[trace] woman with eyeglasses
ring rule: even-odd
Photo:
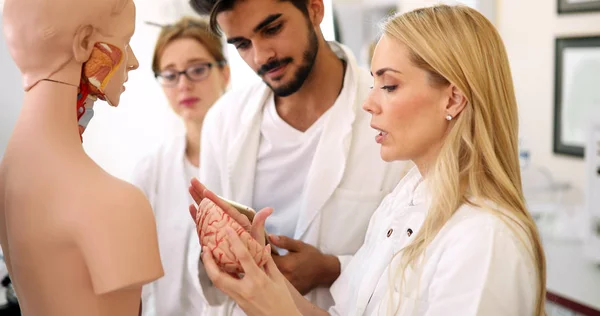
[[[159,146],[157,151],[141,160],[134,171],[132,182],[143,190],[152,205],[156,220],[161,258],[165,273],[164,277],[144,287],[143,292],[143,315],[178,316],[201,315],[203,306],[200,299],[190,297],[194,293],[190,278],[186,276],[186,258],[190,234],[195,233],[194,222],[189,220],[188,206],[191,202],[188,191],[189,179],[198,176],[200,145],[200,134],[205,115],[214,102],[225,92],[229,79],[229,69],[224,56],[224,48],[221,39],[209,31],[207,20],[185,17],[173,25],[163,26],[156,44],[152,64],[152,69],[172,109],[183,121],[186,133],[179,135]]]

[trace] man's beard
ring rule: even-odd
[[[293,60],[290,56],[281,60],[274,60],[260,67],[258,71],[259,76],[263,77],[263,81],[269,86],[276,96],[281,97],[286,97],[297,92],[302,86],[311,72],[315,62],[319,46],[317,34],[310,25],[308,38],[309,46],[303,54],[303,62],[295,73],[292,81],[279,87],[274,88],[271,84],[266,81],[263,76],[269,71],[291,63]]]

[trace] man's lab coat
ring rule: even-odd
[[[370,127],[371,115],[360,107],[366,98],[373,80],[366,70],[359,68],[351,52],[340,44],[332,42],[330,46],[347,62],[346,79],[343,93],[348,93],[350,102],[332,107],[325,123],[320,141],[307,176],[304,197],[297,224],[294,238],[314,246],[324,253],[338,256],[342,270],[362,244],[370,218],[386,194],[391,191],[407,171],[406,162],[385,163],[380,157],[380,147],[375,141],[376,131]],[[269,98],[273,98],[273,94],[269,87],[262,82],[225,94],[209,111],[204,121],[200,167],[200,180],[208,189],[228,199],[252,206],[253,188],[263,108]],[[232,300],[211,285],[199,260],[200,246],[195,236],[189,258],[190,277],[199,277],[201,285],[197,289],[208,304],[220,307],[211,309],[207,315],[244,315]],[[319,306],[326,309],[334,303],[327,288],[317,288],[305,296]]]

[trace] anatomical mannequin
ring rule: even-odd
[[[129,45],[135,23],[135,6],[132,0],[6,0],[3,12],[3,30],[10,53],[23,76],[25,93],[23,105],[0,166],[0,241],[23,315],[28,316],[104,316],[139,315],[142,285],[154,281],[163,275],[158,248],[155,224],[150,206],[143,193],[131,185],[108,174],[86,155],[82,147],[81,131],[90,118],[92,102],[97,98],[117,107],[129,71],[138,68],[138,63]]]

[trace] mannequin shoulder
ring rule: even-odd
[[[102,191],[103,196],[97,196],[98,202],[102,207],[106,208],[106,211],[116,213],[124,211],[134,214],[144,215],[148,214],[152,215],[150,203],[142,191],[134,185],[123,180],[111,177],[105,180]]]
[[[88,223],[81,226],[93,225],[100,226],[104,224],[109,225],[117,225],[120,223],[131,222],[141,229],[146,227],[154,229],[154,221],[152,209],[150,204],[143,192],[135,186],[125,181],[109,175],[102,175],[90,178],[83,182],[81,186],[87,186],[85,193],[72,197],[78,211],[77,217],[82,220],[77,223]]]
[[[159,252],[158,239],[154,217],[149,203],[142,192],[134,186],[117,178],[109,177],[102,177],[96,180],[92,195],[83,196],[76,202],[85,206],[75,220],[71,220],[70,235],[88,270],[96,294],[103,294],[153,281],[164,275]]]
[[[143,211],[150,211],[151,206],[143,192],[135,186],[125,181],[118,179],[111,179],[114,181],[106,181],[110,183],[106,187],[107,196],[113,197],[113,198],[102,200],[106,205],[117,210],[128,208],[129,209]]]

